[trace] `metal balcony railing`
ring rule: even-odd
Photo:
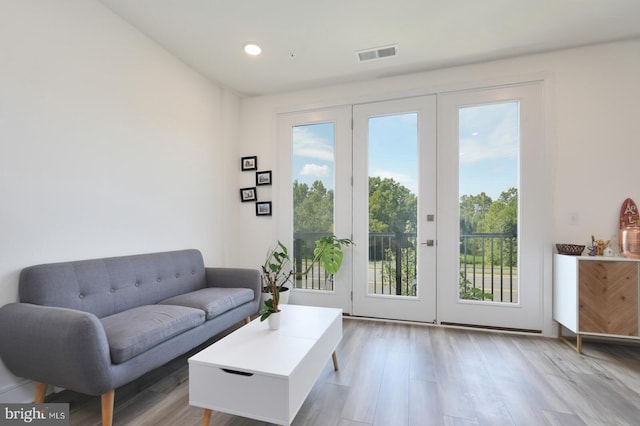
[[[299,232],[294,234],[294,245],[293,258],[294,270],[296,274],[295,288],[315,290],[324,290],[333,291],[333,277],[326,273],[319,264],[315,264],[305,276],[297,276],[308,269],[313,259],[313,251],[315,247],[315,242],[322,237],[332,235],[328,232]]]
[[[499,302],[518,303],[518,295],[517,262],[518,258],[517,249],[518,245],[516,233],[477,233],[475,234],[461,235],[460,248],[460,297],[464,299],[489,300]]]
[[[518,303],[517,280],[517,234],[486,233],[462,235],[460,239],[460,281],[458,282],[460,298],[488,301]],[[406,233],[369,233],[369,264],[368,278],[369,294],[408,296],[416,296],[417,288],[417,272],[416,255],[417,241],[415,231]],[[316,240],[331,233],[294,233],[294,268],[296,272],[305,271],[313,258],[313,251]],[[334,286],[333,277],[329,276],[319,265],[315,265],[305,276],[296,278],[295,288],[332,291]]]

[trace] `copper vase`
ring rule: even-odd
[[[624,227],[620,229],[619,234],[619,244],[620,254],[625,257],[629,258],[640,259],[640,226],[636,225],[630,225]]]

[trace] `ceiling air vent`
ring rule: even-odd
[[[397,45],[392,45],[370,49],[355,52],[356,53],[360,62],[392,57],[397,55]]]

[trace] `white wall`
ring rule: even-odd
[[[228,155],[236,156],[235,152],[223,149],[223,141],[235,132],[228,126],[237,126],[238,99],[208,82],[95,1],[84,0],[52,1],[0,0],[0,305],[17,300],[17,279],[22,267],[39,263],[188,248],[200,248],[208,265],[223,264],[223,240],[219,237],[225,220],[223,183]],[[17,402],[33,397],[25,382],[13,377],[0,364],[0,402]]]
[[[637,131],[640,103],[640,39],[529,56],[345,85],[242,100],[240,149],[247,154],[257,154],[262,168],[274,168],[274,184],[278,184],[275,153],[275,117],[277,112],[307,109],[332,105],[356,103],[369,100],[487,86],[498,83],[544,78],[550,124],[549,133],[552,169],[540,171],[541,176],[551,174],[553,182],[552,233],[546,259],[550,260],[552,242],[587,243],[593,233],[598,238],[608,239],[616,231],[618,211],[624,199],[630,196],[640,203],[640,187],[638,176],[640,153]],[[277,237],[275,217],[268,222],[254,217],[251,208],[241,208],[237,216],[242,223],[233,261],[250,265],[259,265],[266,249]],[[545,305],[546,329],[550,329],[550,307]],[[577,213],[578,222],[570,225],[570,217]],[[551,285],[548,281],[544,286],[548,293]],[[546,304],[550,305],[550,296],[546,295]],[[241,243],[251,240],[251,245]],[[273,204],[276,215],[278,206]],[[550,282],[550,270],[546,276]]]

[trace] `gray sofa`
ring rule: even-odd
[[[0,358],[14,375],[37,381],[35,402],[43,402],[48,384],[92,395],[101,395],[103,425],[112,423],[114,390],[199,345],[242,320],[246,320],[258,311],[260,294],[259,270],[232,268],[205,268],[201,253],[196,250],[177,251],[30,266],[21,272],[19,284],[19,303],[11,303],[0,308]]]

